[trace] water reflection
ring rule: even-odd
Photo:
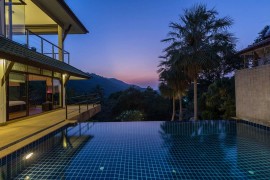
[[[236,125],[225,121],[214,122],[212,121],[203,121],[205,122],[183,123],[164,122],[161,126],[160,134],[164,142],[164,146],[168,147],[168,153],[167,160],[176,172],[175,175],[178,178],[188,178],[195,179],[202,176],[210,178],[220,176],[224,177],[228,176],[237,178],[238,177],[245,177],[244,174],[237,164],[237,139],[235,135],[236,133]]]
[[[269,171],[270,165],[270,132],[265,130],[248,125],[247,124],[239,123],[237,126],[237,162],[238,167],[239,167],[244,170],[243,171],[247,173],[249,178],[252,179],[269,179],[270,175],[270,169]]]
[[[233,121],[201,121],[192,123],[164,122],[147,122],[91,123],[81,123],[74,127],[70,127],[51,136],[51,138],[43,140],[33,146],[25,148],[21,153],[19,152],[11,158],[1,161],[0,171],[5,172],[5,177],[20,179],[74,179],[78,178],[87,179],[110,179],[113,177],[116,179],[143,179],[147,178],[158,179],[215,179],[219,178],[228,179],[269,179],[270,175],[270,153],[269,132],[244,124]],[[21,160],[32,151],[33,155],[26,161]],[[27,168],[23,167],[20,163],[27,164]],[[21,173],[16,177],[17,172]]]
[[[28,179],[32,179],[32,175],[26,172],[31,172],[32,169],[38,169],[42,170],[43,174],[51,174],[57,172],[65,172],[65,166],[55,166],[55,163],[61,163],[65,165],[68,165],[71,158],[88,142],[93,138],[93,136],[83,133],[88,130],[91,124],[86,124],[82,126],[71,127],[54,133],[43,138],[38,141],[33,143],[22,149],[0,160],[0,180],[12,179],[18,175],[16,174],[22,173],[20,178]],[[65,177],[64,173],[61,175],[56,173],[56,174],[47,177],[58,179],[59,175]]]

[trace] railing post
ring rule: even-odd
[[[54,46],[53,44],[52,46],[52,56],[54,57],[51,57],[55,59]]]
[[[26,40],[27,48],[29,48],[29,30],[26,30]]]
[[[65,95],[65,103],[66,115],[66,119],[68,119],[68,108],[67,105],[68,107],[67,102],[67,95]]]
[[[41,53],[44,54],[43,45],[44,47],[43,43],[43,39],[41,39]]]

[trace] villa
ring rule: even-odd
[[[220,111],[219,118],[225,118],[224,120],[213,119],[188,121],[169,121],[171,102],[150,88],[144,90],[132,88],[101,99],[103,92],[101,85],[96,87],[98,93],[88,93],[77,96],[67,83],[71,80],[76,80],[74,87],[87,89],[86,85],[76,84],[80,80],[95,79],[86,73],[70,64],[74,62],[64,44],[69,34],[87,34],[88,30],[71,9],[66,0],[0,0],[0,180],[85,179],[111,180],[126,179],[162,179],[166,180],[195,179],[269,179],[270,175],[270,69],[270,30],[262,40],[247,47],[238,53],[244,58],[243,69],[235,71],[236,119],[226,119],[234,115],[233,82],[220,78],[209,86],[210,101],[206,101],[208,94],[204,93],[198,104],[219,104],[219,108],[210,106],[208,114]],[[168,10],[183,4],[160,2],[155,5],[155,12],[148,8],[153,8],[152,3],[147,4],[142,0],[132,4],[114,1],[110,2],[80,0],[74,2],[81,12],[87,11],[96,13],[101,18],[99,22],[104,32],[99,32],[114,50],[104,51],[107,47],[102,43],[97,54],[104,53],[107,57],[112,56],[109,52],[116,50],[117,44],[121,44],[120,52],[126,51],[132,61],[141,56],[132,56],[131,50],[138,54],[137,50],[128,46],[136,46],[131,36],[147,42],[143,52],[148,48],[151,39],[142,38],[142,33],[155,31],[159,38],[158,29],[164,34],[161,22],[161,28],[156,28],[157,23],[152,23],[151,17],[160,22],[167,19],[164,7]],[[180,17],[180,22],[186,21],[185,26],[174,24],[184,30],[179,35],[173,31],[169,33],[179,36],[179,42],[173,38],[173,47],[168,49],[174,53],[170,56],[182,58],[182,50],[186,60],[193,59],[192,66],[196,75],[201,66],[197,58],[200,52],[222,42],[226,48],[235,46],[225,41],[224,27],[219,31],[215,24],[231,24],[228,17],[220,18],[214,8],[208,10],[206,5],[195,4],[193,8],[184,11],[184,18]],[[183,68],[172,68],[178,64],[169,64],[170,71],[166,72],[166,96],[172,97],[183,94],[185,88],[180,87],[191,79],[182,74]],[[128,68],[125,63],[129,62],[119,53],[115,53],[125,64],[114,63],[107,67],[116,71],[115,64],[119,65],[122,69]],[[112,25],[126,33],[131,29],[138,33],[129,33],[118,37]],[[132,68],[142,77],[147,80],[144,68],[140,69],[132,64]],[[184,108],[189,109],[191,99],[187,96]],[[101,111],[101,101],[104,106],[103,115],[98,117],[94,116]],[[195,103],[197,83],[188,92],[195,90]],[[237,11],[244,4],[240,4],[234,7]],[[116,35],[117,40],[110,39],[111,34]],[[157,9],[161,16],[153,16]],[[198,52],[198,41],[203,45]],[[200,94],[206,86],[198,88]],[[105,31],[109,32],[110,36],[103,36]],[[122,38],[132,43],[122,43]],[[209,40],[215,44],[204,45]],[[136,16],[148,18],[136,18],[139,24],[134,21]],[[187,45],[178,49],[182,42]],[[82,49],[88,46],[77,44]],[[180,97],[179,109],[183,105]],[[203,53],[203,58],[211,53]],[[118,84],[118,79],[110,79]],[[223,1],[224,8],[229,4]],[[109,81],[104,82],[110,88]],[[127,77],[131,74],[124,71]],[[173,15],[167,13],[169,19]],[[118,21],[122,17],[123,24]],[[232,112],[227,114],[227,109]],[[103,26],[107,22],[109,26]],[[223,33],[211,33],[210,31]]]
[[[237,118],[255,122],[261,124],[270,126],[270,119],[269,121],[270,113],[269,109],[270,107],[270,63],[270,30],[265,35],[262,41],[255,43],[238,52],[243,57],[244,61],[244,66],[242,70],[238,70],[235,75],[236,106],[236,114]]]
[[[53,127],[60,128],[71,122],[75,122],[78,120],[86,120],[93,116],[100,111],[100,105],[96,102],[86,102],[74,105],[67,104],[67,100],[66,87],[68,80],[76,80],[89,79],[90,75],[70,65],[70,54],[65,50],[64,45],[66,37],[70,34],[85,34],[89,32],[63,0],[0,0],[0,86],[0,126],[0,134],[1,138],[0,147],[1,157],[10,152],[2,153],[9,145],[14,144],[21,139],[40,133]],[[57,46],[47,39],[53,35],[59,37]],[[11,128],[14,126],[18,128]]]

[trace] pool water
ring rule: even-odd
[[[184,123],[174,122],[123,122],[101,123],[81,123],[74,127],[68,127],[52,137],[58,137],[58,141],[45,152],[41,154],[38,148],[28,148],[24,153],[31,152],[33,156],[27,160],[33,161],[18,173],[13,179],[123,179],[230,179],[270,179],[270,134],[268,130],[256,127],[243,123],[238,123],[235,121],[204,121],[200,122],[188,122]]]

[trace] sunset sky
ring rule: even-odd
[[[71,64],[85,71],[107,77],[113,77],[124,81],[128,83],[139,85],[143,87],[151,86],[156,90],[158,82],[157,67],[160,60],[158,56],[162,55],[162,51],[166,44],[161,43],[160,40],[165,38],[169,30],[168,26],[171,21],[177,21],[180,14],[183,14],[183,9],[191,7],[197,3],[202,3],[207,4],[209,9],[215,7],[221,16],[229,16],[234,20],[234,24],[230,30],[238,38],[237,47],[239,49],[243,48],[252,43],[258,33],[265,25],[270,24],[269,8],[270,4],[270,0],[262,0],[258,1],[252,0],[209,0],[205,1],[199,0],[75,0],[66,0],[71,8],[88,29],[91,33],[84,35],[69,35],[65,43],[65,47],[71,54]]]

